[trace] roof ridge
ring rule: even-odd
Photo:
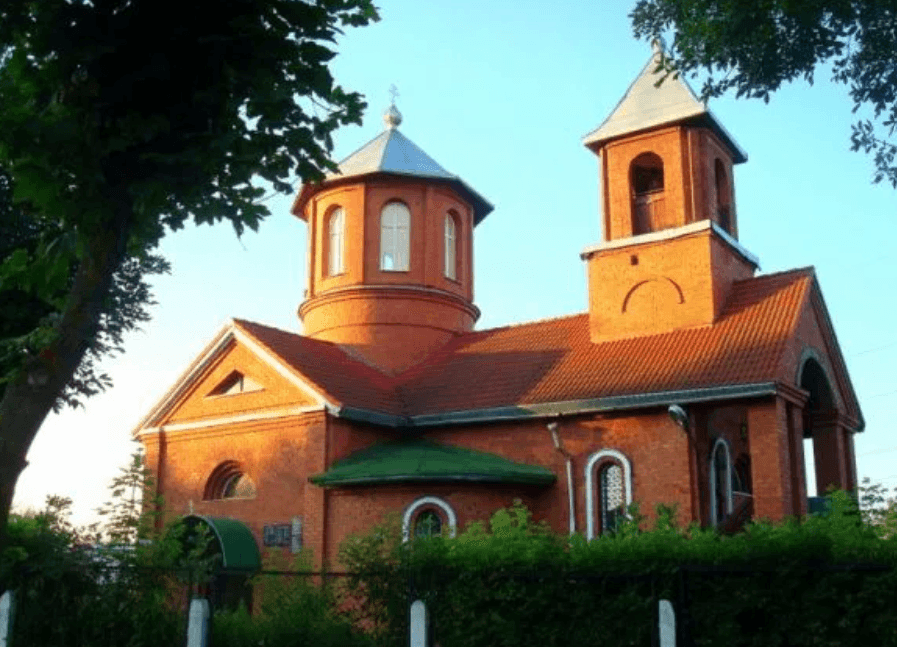
[[[734,284],[741,284],[753,281],[772,278],[780,277],[791,274],[797,275],[801,274],[809,276],[815,276],[815,266],[811,265],[807,265],[799,268],[793,268],[770,273],[764,273],[745,279],[741,279],[734,281]]]
[[[562,315],[557,315],[521,322],[513,322],[495,327],[472,331],[461,336],[462,340],[465,335],[473,335],[494,332],[513,328],[517,328],[526,326],[535,325],[579,317],[588,316],[588,311],[574,313],[570,313]]]

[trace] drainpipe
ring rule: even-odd
[[[572,456],[564,447],[558,432],[558,422],[554,421],[547,423],[546,427],[551,434],[555,449],[565,458],[566,464],[567,486],[569,509],[568,513],[569,517],[569,533],[572,535],[576,533],[575,496],[573,486],[573,477]]]

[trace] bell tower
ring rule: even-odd
[[[396,374],[417,363],[457,334],[470,331],[480,314],[473,302],[473,228],[492,211],[492,205],[458,177],[448,172],[398,130],[403,118],[393,103],[384,115],[385,130],[339,164],[338,172],[330,174],[320,183],[302,186],[291,212],[308,223],[308,289],[298,311],[307,336],[336,343],[349,352],[388,373]]]
[[[737,213],[734,200],[733,167],[748,158],[703,102],[699,101],[682,77],[671,74],[661,80],[662,47],[656,41],[651,58],[607,119],[584,138],[584,144],[600,158],[603,223],[602,241],[583,250],[582,257],[588,262],[590,326],[593,342],[658,333],[716,322],[733,281],[752,276],[759,262],[738,243]]]

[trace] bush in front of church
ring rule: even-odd
[[[517,647],[581,644],[652,645],[658,621],[658,600],[671,600],[683,645],[688,637],[698,645],[831,645],[858,644],[897,645],[897,539],[866,522],[851,496],[837,491],[829,496],[828,512],[798,521],[793,519],[774,524],[762,520],[748,524],[741,534],[727,536],[708,528],[676,526],[674,509],[659,507],[653,527],[647,528],[636,507],[629,511],[629,520],[612,533],[592,541],[553,533],[543,524],[534,523],[522,504],[496,513],[488,524],[473,524],[455,537],[434,537],[401,544],[401,535],[386,535],[381,528],[346,543],[341,558],[349,570],[374,574],[371,579],[358,575],[353,593],[366,599],[368,608],[377,610],[377,636],[381,645],[398,646],[408,640],[408,604],[416,598],[426,602],[433,644],[468,647],[505,645]]]

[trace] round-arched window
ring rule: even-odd
[[[664,168],[662,159],[656,154],[651,152],[646,152],[639,155],[632,161],[630,169],[630,177],[632,197],[632,235],[639,235],[659,230],[667,227],[664,196]]]
[[[458,256],[457,251],[458,240],[457,233],[457,217],[450,212],[445,215],[444,224],[444,273],[446,277],[453,280],[457,280],[457,260]]]
[[[716,209],[716,222],[728,233],[732,233],[732,221],[730,188],[728,176],[723,162],[717,158],[714,164],[716,196],[717,200]]]
[[[331,213],[327,222],[328,247],[327,268],[329,276],[338,275],[344,271],[344,236],[345,220],[344,211],[341,207],[337,207]]]
[[[445,533],[449,536],[454,536],[457,525],[457,519],[454,511],[450,505],[443,499],[431,496],[424,496],[411,503],[406,509],[403,516],[403,538],[405,542],[412,539],[432,537]]]
[[[627,508],[632,502],[632,467],[628,458],[620,451],[613,449],[602,449],[591,455],[585,468],[587,539],[591,540],[600,535],[615,532],[627,517]]]
[[[407,206],[399,202],[390,202],[384,206],[381,215],[380,262],[380,269],[384,271],[409,271],[410,258],[410,212]]]
[[[710,468],[710,517],[711,525],[717,525],[723,522],[733,511],[733,480],[731,455],[728,444],[724,439],[718,438],[715,442],[711,453]]]
[[[434,509],[426,509],[419,513],[414,519],[412,533],[415,538],[427,538],[441,535],[443,523],[441,516]]]
[[[600,488],[600,518],[602,535],[614,532],[625,516],[625,503],[623,479],[623,467],[617,462],[609,462],[602,467],[599,472]]]
[[[252,498],[256,497],[256,488],[254,482],[245,472],[241,464],[236,461],[225,461],[214,469],[206,483],[203,496],[204,500],[241,499]]]

